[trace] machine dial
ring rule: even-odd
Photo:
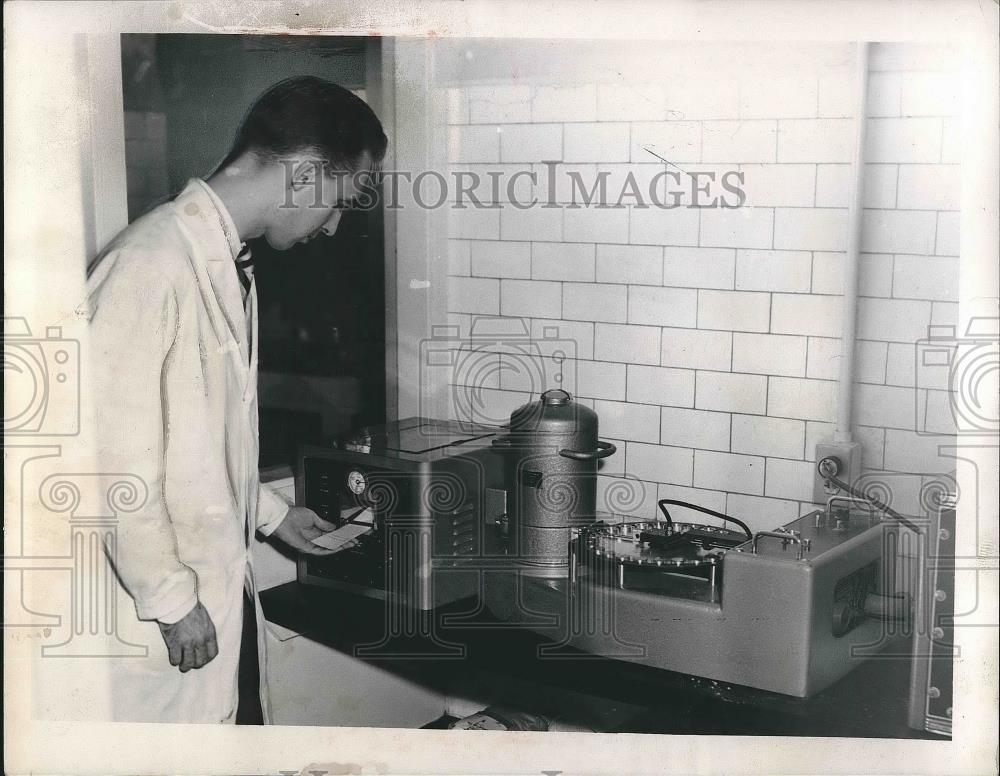
[[[347,482],[349,490],[356,495],[360,495],[366,491],[368,484],[364,474],[358,470],[351,470],[347,477]]]

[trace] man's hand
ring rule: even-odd
[[[202,667],[218,655],[218,647],[214,625],[206,609],[199,602],[185,617],[173,624],[158,623],[168,650],[170,664],[178,667],[182,673]]]
[[[311,555],[332,555],[335,551],[313,544],[312,539],[330,531],[335,530],[335,526],[319,517],[315,512],[305,507],[298,507],[292,506],[286,516],[271,535],[279,539],[294,549]]]

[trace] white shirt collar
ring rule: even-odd
[[[212,188],[206,181],[199,179],[193,179],[205,190],[219,214],[222,230],[229,244],[234,260],[239,254],[243,244],[240,240],[237,228],[228,210],[222,201]]]

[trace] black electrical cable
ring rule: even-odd
[[[673,521],[666,507],[667,505],[680,506],[695,510],[736,524],[744,531],[749,539],[753,538],[752,532],[748,526],[737,518],[688,502],[678,500],[666,499],[662,499],[657,502],[658,509],[660,509],[669,525],[673,526]]]

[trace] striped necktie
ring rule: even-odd
[[[238,278],[243,290],[242,296],[244,305],[249,294],[252,282],[253,274],[253,263],[252,254],[248,245],[244,243],[235,261]]]

